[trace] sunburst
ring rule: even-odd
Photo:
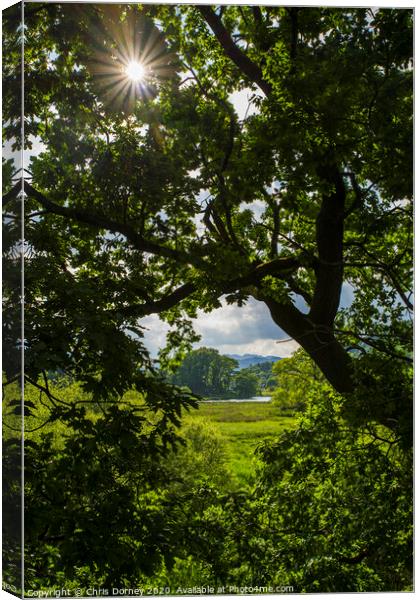
[[[121,19],[121,12],[117,5],[103,5],[103,17],[99,48],[95,53],[89,67],[98,90],[98,94],[102,101],[108,106],[131,111],[137,99],[146,99],[154,97],[157,93],[159,85],[162,81],[174,75],[176,69],[173,55],[169,52],[162,33],[157,28],[151,20],[146,17],[134,7]]]
[[[129,79],[135,82],[139,82],[145,79],[146,74],[146,70],[142,63],[137,61],[130,61],[125,68],[125,73]]]

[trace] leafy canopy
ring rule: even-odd
[[[219,306],[222,297],[240,306],[251,296],[267,305],[276,324],[301,344],[336,390],[350,395],[356,386],[350,348],[362,353],[371,347],[404,363],[410,360],[411,267],[412,11],[403,9],[290,8],[275,7],[40,4],[26,7],[25,143],[42,142],[44,151],[32,158],[26,183],[27,289],[27,319],[34,324],[27,338],[27,372],[35,379],[40,371],[61,367],[100,393],[122,392],[148,360],[138,320],[155,312],[172,326],[161,361],[169,365],[196,337],[189,322],[199,307],[207,311]],[[5,55],[6,137],[17,136],[19,121],[11,98],[19,82],[11,67],[16,59],[16,14],[12,12],[5,19],[6,42],[12,51]],[[124,61],[138,55],[149,73],[142,84],[121,84]],[[239,118],[232,97],[249,97],[249,110]],[[339,308],[343,286],[352,291],[353,301],[347,310]],[[11,243],[18,238],[18,223],[10,223]],[[396,414],[377,415],[389,424]]]

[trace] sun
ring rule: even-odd
[[[156,97],[163,82],[174,77],[178,64],[177,57],[170,52],[163,34],[137,7],[125,12],[125,5],[110,5],[116,10],[110,8],[104,21],[103,28],[97,31],[98,38],[95,50],[89,62],[89,71],[93,76],[99,99],[105,104],[131,113],[137,101],[146,100]]]
[[[145,76],[145,68],[140,62],[136,61],[130,61],[125,68],[125,74],[131,81],[135,82],[139,82],[143,80]]]

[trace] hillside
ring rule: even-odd
[[[254,365],[269,362],[276,362],[282,358],[280,357],[271,355],[265,356],[253,354],[246,354],[242,355],[234,354],[225,355],[236,360],[239,365],[239,369],[243,369]]]

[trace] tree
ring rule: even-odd
[[[219,306],[222,295],[239,305],[251,296],[267,305],[276,324],[299,342],[337,391],[350,396],[356,385],[350,347],[373,348],[402,362],[410,361],[411,266],[412,14],[410,10],[268,7],[41,5],[27,7],[25,136],[36,135],[47,149],[30,163],[31,179],[24,182],[27,199],[26,232],[32,254],[27,263],[27,319],[34,324],[27,341],[27,367],[31,375],[60,365],[93,385],[99,375],[103,386],[130,381],[134,342],[126,334],[144,316],[155,312],[175,327],[170,342],[182,350],[192,334],[188,321],[199,306],[207,310]],[[146,64],[148,76],[143,85],[130,84],[121,73],[124,63],[123,35]],[[254,112],[239,120],[228,94],[248,90]],[[6,136],[16,135],[19,119],[6,92]],[[355,299],[345,315],[339,308],[343,284],[351,287]],[[6,58],[5,90],[16,91],[17,81]],[[375,417],[388,425],[398,420],[398,414],[385,408]],[[11,36],[17,23],[6,16],[6,38]],[[264,207],[260,218],[251,210],[255,201]],[[12,211],[13,191],[5,196]]]
[[[240,398],[250,398],[256,395],[258,391],[260,382],[258,376],[254,373],[251,372],[246,369],[244,369],[235,374],[233,381],[233,385],[234,393]]]
[[[242,369],[242,372],[249,373],[257,376],[258,381],[258,385],[261,390],[269,391],[277,385],[277,379],[274,374],[274,368],[276,363],[268,362],[264,362],[251,365],[245,369]]]
[[[127,541],[117,533],[144,496],[124,482],[135,472],[137,456],[165,455],[165,440],[175,440],[182,408],[195,404],[191,396],[161,380],[142,341],[141,317],[156,313],[171,326],[167,347],[159,357],[163,369],[179,363],[197,339],[190,322],[199,309],[211,312],[224,299],[241,307],[250,297],[266,304],[276,325],[299,343],[343,400],[339,414],[358,426],[382,423],[377,435],[408,453],[412,415],[412,10],[384,9],[163,5],[25,4],[25,29],[20,28],[20,9],[4,12],[4,135],[18,151],[21,147],[20,35],[25,34],[25,147],[40,143],[43,150],[26,165],[4,163],[5,252],[4,351],[6,386],[13,386],[20,374],[20,347],[25,344],[25,386],[40,396],[24,409],[30,419],[48,407],[47,420],[70,426],[65,448],[54,463],[47,443],[37,440],[28,452],[29,468],[37,466],[39,449],[44,470],[40,478],[32,471],[33,494],[26,510],[35,517],[28,555],[38,544],[37,508],[45,515],[59,503],[42,497],[43,484],[58,477],[60,464],[69,469],[69,482],[81,482],[86,508],[96,508],[92,488],[77,471],[86,464],[89,479],[113,461],[99,492],[106,499],[109,484],[117,500],[94,513],[94,522],[104,524],[112,508],[120,522],[111,530],[118,547]],[[120,459],[117,435],[108,439],[78,405],[66,406],[65,392],[52,393],[50,377],[59,374],[81,386],[98,408],[102,425],[129,423],[132,466],[129,473]],[[117,553],[111,565],[102,563],[101,547],[90,548],[103,577],[138,577],[151,563],[136,563]],[[306,459],[302,450],[293,454],[293,435],[284,444],[294,472],[317,478],[323,491],[322,472],[310,470],[323,446],[316,437]],[[122,397],[134,388],[160,417],[158,432],[140,426],[135,408],[121,409]],[[215,517],[223,508],[200,508],[206,489],[191,500],[213,531],[212,543],[200,551],[228,557]],[[83,551],[82,546],[56,539],[51,554],[60,569]],[[177,533],[172,514],[166,519],[160,498],[143,537],[152,541],[156,523]],[[20,253],[25,250],[25,340],[20,339]],[[69,484],[70,522],[54,518],[58,537],[69,522],[77,533],[78,510],[74,491]],[[143,82],[131,83],[124,70],[133,57],[142,59],[147,74]],[[12,472],[20,463],[17,437],[6,445],[6,465]],[[171,550],[162,542],[151,542],[153,559],[171,561]],[[147,495],[155,482],[144,464],[136,479]],[[231,99],[249,96],[249,111],[240,117]],[[91,430],[95,452],[90,455],[81,442],[85,429]],[[374,454],[378,473],[393,469],[383,454]],[[385,484],[373,489],[381,518],[387,516],[381,501]],[[25,247],[21,243],[21,193],[25,194]],[[308,529],[296,542],[295,558],[311,538]],[[280,497],[303,492],[280,481]],[[360,556],[334,549],[336,560]],[[353,297],[350,307],[342,307],[343,290]],[[318,535],[319,556],[325,561],[324,538]],[[230,569],[224,561],[217,566],[221,578]],[[355,489],[362,498],[364,479],[359,477]],[[317,434],[304,429],[295,442]],[[277,479],[275,455],[267,456]],[[262,551],[257,538],[249,555]],[[335,422],[331,412],[325,411],[324,423]],[[310,522],[322,521],[322,510]],[[400,503],[389,504],[388,516]],[[7,488],[13,501],[17,489]],[[10,408],[19,417],[20,405]],[[141,510],[135,528],[141,529]],[[256,560],[254,573],[264,565]],[[286,528],[293,519],[282,518]],[[330,452],[342,452],[340,444]]]
[[[217,350],[210,348],[200,348],[189,353],[185,358],[179,368],[174,375],[173,382],[180,386],[188,386],[194,394],[205,396],[213,396],[224,395],[230,391],[233,372],[238,362],[226,356],[220,355]]]
[[[273,365],[273,370],[277,377],[277,385],[272,397],[273,401],[283,409],[302,410],[306,405],[308,393],[316,382],[322,381],[324,379],[321,373],[312,360],[300,349],[291,357],[282,360]]]

